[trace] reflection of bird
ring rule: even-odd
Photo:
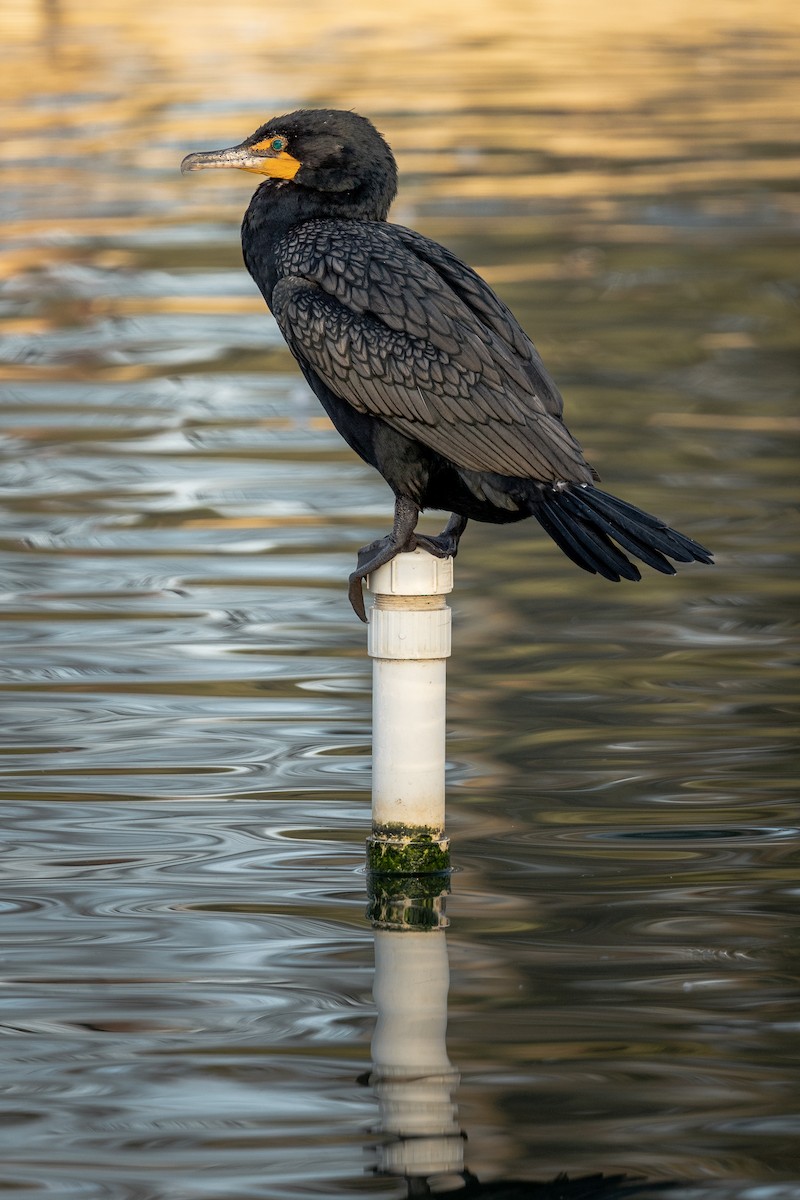
[[[563,1174],[549,1182],[517,1180],[499,1180],[483,1183],[468,1171],[463,1176],[465,1186],[445,1193],[455,1200],[648,1200],[665,1191],[676,1189],[679,1185],[669,1181],[652,1183],[624,1175],[607,1176],[596,1174],[572,1179]],[[430,1190],[425,1179],[411,1179],[407,1197],[424,1198],[443,1194]]]
[[[396,496],[393,532],[362,550],[350,582],[350,599],[364,620],[361,581],[379,566],[417,545],[438,556],[454,555],[468,519],[502,524],[533,516],[576,565],[611,580],[641,578],[623,549],[664,574],[675,574],[669,560],[712,562],[705,548],[638,509],[594,487],[596,476],[562,421],[562,399],[531,342],[508,309],[479,277],[445,247],[385,219],[396,190],[397,169],[390,148],[368,120],[347,111],[307,110],[272,119],[238,147],[187,156],[181,171],[235,166],[267,177],[253,196],[242,226],[244,257],[306,379],[348,445],[383,474]],[[421,508],[445,509],[454,515],[438,538],[414,533]]]

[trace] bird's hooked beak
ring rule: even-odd
[[[269,139],[261,143],[253,144],[244,143],[240,145],[224,149],[190,154],[183,159],[181,166],[181,174],[206,169],[237,168],[274,178],[292,180],[302,164],[286,151],[276,151],[271,148]]]

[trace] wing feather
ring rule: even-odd
[[[280,277],[271,297],[272,310],[285,339],[300,362],[317,373],[330,389],[362,413],[371,413],[465,469],[546,481],[558,479],[588,482],[593,478],[579,447],[560,420],[560,398],[532,346],[508,310],[481,279],[440,246],[399,227],[376,222],[314,221],[292,230],[280,245],[278,264]]]

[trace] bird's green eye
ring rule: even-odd
[[[271,140],[270,145],[271,150],[278,152],[283,151],[286,145],[286,139],[281,137],[276,137]]]

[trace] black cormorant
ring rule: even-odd
[[[676,573],[668,560],[713,562],[709,551],[656,518],[594,486],[598,477],[562,421],[563,400],[534,346],[507,307],[474,271],[446,248],[413,231],[386,221],[398,182],[393,152],[369,120],[351,111],[302,110],[271,119],[237,147],[187,155],[180,169],[240,168],[266,177],[253,195],[242,225],[243,256],[306,380],[349,446],[382,474],[396,496],[392,533],[360,550],[348,593],[355,612],[365,620],[362,579],[399,553],[419,546],[438,556],[454,555],[469,519],[504,524],[533,516],[570,559],[584,569],[613,581],[641,578],[625,550],[663,574]],[[420,509],[443,509],[454,515],[437,538],[415,532]]]

